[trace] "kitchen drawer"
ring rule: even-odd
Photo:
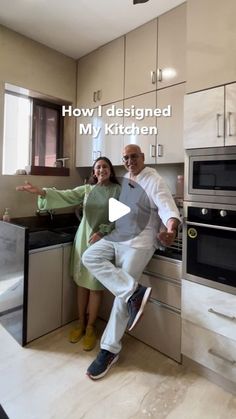
[[[236,342],[230,339],[224,337],[218,334],[202,328],[184,320],[182,322],[182,354],[217,373],[233,382],[236,382]]]
[[[182,318],[198,325],[204,327],[236,341],[236,295],[231,294],[195,283],[183,279],[182,284]]]
[[[159,277],[149,274],[143,274],[139,282],[143,285],[152,287],[152,292],[151,297],[161,302],[179,309],[181,308],[181,284],[177,281],[171,280],[164,278]]]
[[[142,318],[133,331],[128,333],[140,340],[179,362],[181,361],[181,317],[178,312],[168,308],[160,303],[159,303],[154,300],[150,299],[147,304]]]
[[[153,273],[158,276],[159,275],[177,280],[181,281],[182,275],[182,262],[180,261],[167,259],[156,256],[153,256],[152,258],[146,267],[144,271],[148,273],[148,272]]]

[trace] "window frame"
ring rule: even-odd
[[[57,135],[56,150],[56,159],[61,157],[63,154],[63,137],[64,127],[62,115],[62,106],[54,103],[42,100],[38,98],[30,98],[32,101],[32,134],[31,157],[31,166],[38,167],[50,167],[48,166],[37,166],[34,164],[36,139],[35,140],[36,132],[36,107],[39,106],[46,108],[49,108],[58,111]]]
[[[62,104],[51,101],[46,100],[36,96],[29,95],[11,90],[6,88],[3,94],[8,94],[29,99],[31,102],[32,111],[30,123],[31,128],[31,132],[29,140],[30,142],[30,158],[28,170],[28,175],[35,175],[58,176],[69,176],[69,168],[62,167],[42,166],[38,166],[34,165],[35,151],[35,110],[37,105],[53,109],[58,111],[57,137],[56,152],[56,159],[63,157],[64,141],[64,119],[62,116]]]

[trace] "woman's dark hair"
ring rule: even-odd
[[[109,179],[111,183],[118,184],[120,184],[117,178],[116,177],[115,173],[114,168],[111,162],[107,157],[101,156],[95,160],[93,164],[92,169],[91,175],[88,183],[92,185],[94,185],[97,183],[97,179],[98,178],[94,177],[94,168],[97,162],[101,160],[104,160],[109,166],[111,172],[110,177]]]

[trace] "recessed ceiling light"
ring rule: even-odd
[[[133,0],[133,2],[134,6],[136,4],[143,3],[145,3],[150,0]]]

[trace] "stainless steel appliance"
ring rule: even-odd
[[[223,205],[206,203],[186,202],[184,204],[183,246],[183,278],[231,293],[236,294],[236,205]]]
[[[185,184],[184,197],[185,201],[207,202],[229,204],[236,205],[236,146],[234,147],[221,147],[186,150],[185,169]]]

